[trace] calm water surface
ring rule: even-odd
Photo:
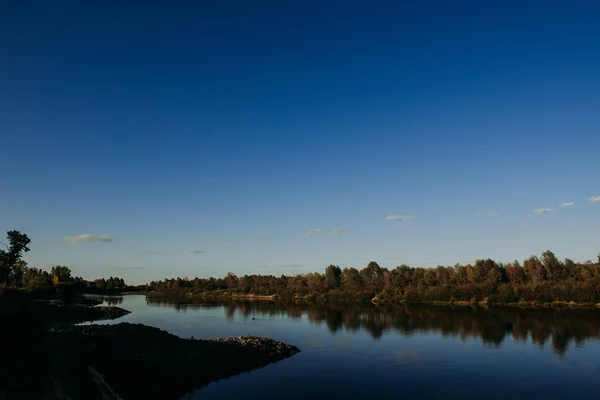
[[[105,304],[114,304],[133,312],[129,315],[106,323],[129,322],[152,325],[182,337],[220,337],[250,335],[269,337],[298,346],[303,351],[291,358],[264,368],[214,383],[185,397],[189,399],[231,399],[235,398],[286,399],[342,398],[405,399],[600,399],[600,310],[535,310],[501,309],[482,310],[465,307],[406,306],[387,310],[353,307],[323,307],[300,305],[284,305],[268,302],[239,302],[177,305],[169,302],[147,300],[143,295],[105,298]]]

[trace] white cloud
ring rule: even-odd
[[[315,229],[312,229],[307,232],[310,235],[316,235],[321,233],[323,231],[319,228]]]
[[[566,203],[562,203],[559,207],[570,207],[575,205],[575,203],[573,202],[564,202]]]
[[[537,214],[543,214],[547,213],[551,211],[551,209],[544,207],[542,207],[542,208],[534,210]]]
[[[188,253],[195,254],[201,254],[205,252],[202,250],[191,249],[187,251]]]
[[[396,215],[392,214],[394,215],[388,215],[386,218],[386,220],[393,221],[406,221],[412,219],[412,217],[407,215],[402,216]]]
[[[107,235],[97,235],[85,234],[82,234],[78,235],[65,237],[72,243],[93,242],[113,242],[113,238]]]
[[[475,215],[478,216],[482,216],[486,214],[482,212],[481,212],[476,212]]]
[[[600,203],[600,196],[592,196],[591,198],[590,196],[588,200],[592,203]]]
[[[339,235],[344,234],[348,232],[348,230],[343,228],[336,228],[338,229],[333,229],[332,233],[335,235]]]

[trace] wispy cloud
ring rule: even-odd
[[[113,242],[113,238],[109,236],[104,234],[100,235],[84,234],[79,234],[81,235],[69,236],[65,237],[72,243],[95,242]]]
[[[482,212],[481,212],[476,212],[475,215],[478,216],[482,216],[486,214]]]
[[[575,205],[575,203],[573,202],[564,202],[566,203],[562,203],[559,207],[571,207]]]
[[[143,266],[134,266],[130,267],[120,266],[107,266],[107,269],[116,270],[122,270],[120,271],[129,270],[144,270],[147,268]]]
[[[321,233],[323,231],[319,228],[315,229],[312,229],[307,232],[309,236],[310,235],[317,235]]]
[[[593,197],[589,197],[588,200],[592,203],[600,203],[600,196],[591,196]]]
[[[545,214],[551,211],[551,209],[550,208],[542,207],[542,208],[534,210],[537,214]]]
[[[336,228],[338,229],[333,229],[332,232],[335,235],[340,235],[344,234],[348,232],[348,230],[343,228]]]
[[[404,216],[399,215],[391,214],[393,215],[388,215],[386,218],[386,220],[393,221],[406,221],[412,219],[412,217],[408,215],[402,215]]]
[[[201,254],[205,252],[202,250],[191,249],[186,251],[189,253],[194,254]]]
[[[298,268],[302,268],[302,265],[298,264],[290,264],[286,265],[281,265],[277,267],[282,268],[290,268],[294,269]]]

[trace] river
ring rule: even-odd
[[[213,383],[202,389],[187,395],[185,399],[231,399],[235,398],[290,399],[340,398],[349,399],[521,399],[543,399],[600,398],[600,310],[570,310],[501,308],[486,310],[468,307],[426,306],[403,306],[388,309],[282,304],[271,302],[239,302],[184,304],[148,299],[144,296],[104,297],[104,305],[116,305],[133,312],[121,318],[103,323],[131,322],[152,325],[182,337],[206,338],[251,335],[268,337],[298,346],[303,351],[289,359],[251,372]]]

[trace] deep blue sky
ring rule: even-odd
[[[551,249],[561,258],[593,259],[599,250],[600,203],[589,199],[600,194],[600,5],[594,1],[547,2],[531,1],[223,1],[169,2],[115,1],[12,1],[2,2],[0,14],[0,229],[25,231],[34,240],[27,261],[40,268],[62,263],[87,278],[119,274],[135,284],[165,277],[260,273],[300,273],[321,270],[331,263],[362,268],[371,259],[390,268],[402,263],[425,266],[468,262],[486,256],[505,262]],[[411,220],[387,221],[389,215],[410,216]]]

